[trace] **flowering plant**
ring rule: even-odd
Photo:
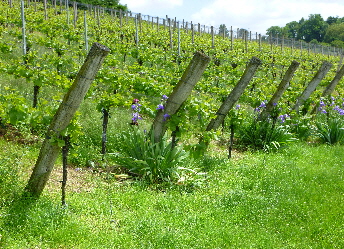
[[[188,153],[178,146],[172,147],[171,142],[168,142],[165,135],[158,143],[154,143],[154,131],[148,132],[140,130],[137,126],[132,127],[134,128],[117,135],[118,149],[118,153],[112,153],[115,162],[126,169],[151,183],[171,182],[176,181],[179,179],[177,171],[179,166],[187,164],[188,158]]]
[[[267,115],[263,115],[266,107],[266,101],[262,101],[259,106],[254,109],[253,114],[246,119],[242,124],[239,129],[239,143],[244,146],[255,149],[262,149],[268,151],[278,149],[283,145],[285,145],[295,140],[292,135],[289,131],[289,126],[285,123],[289,118],[289,114],[281,114],[283,109],[279,107],[278,104],[274,104],[273,110]]]
[[[344,99],[336,99],[333,96],[327,99],[321,98],[319,103],[318,112],[316,116],[316,129],[315,134],[319,137],[322,142],[330,144],[334,144],[339,143],[344,141]]]
[[[137,122],[142,119],[141,115],[140,114],[141,109],[139,108],[143,105],[139,104],[139,100],[138,99],[134,99],[132,103],[131,108],[133,113],[132,114],[132,120],[130,124],[132,125],[136,125],[140,124]]]

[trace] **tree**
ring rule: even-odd
[[[248,30],[242,28],[238,30],[237,37],[239,38],[243,38],[248,32]]]
[[[284,29],[285,29],[286,34],[288,38],[291,38],[296,39],[298,35],[300,27],[300,25],[297,21],[294,21],[287,23]]]
[[[321,16],[320,14],[311,14],[310,16],[309,14],[309,19],[302,22],[299,31],[299,38],[305,40],[306,42],[310,42],[311,40],[315,39],[320,42],[322,42],[324,38],[328,25]]]
[[[225,35],[223,36],[227,37],[229,32],[225,24],[221,24],[219,27],[219,34],[221,35]]]
[[[267,29],[267,35],[269,35],[273,37],[280,36],[282,36],[286,34],[285,30],[284,29],[284,28],[277,26],[271,26],[271,27]]]
[[[326,21],[329,25],[333,24],[334,23],[338,23],[339,21],[339,17],[338,16],[336,17],[329,16]]]
[[[331,44],[335,41],[339,41],[344,42],[344,23],[335,23],[331,25],[330,25],[327,30],[325,35],[324,40],[327,43],[331,43]],[[338,42],[335,43],[339,44]]]
[[[127,5],[123,5],[118,2],[121,0],[80,0],[81,3],[90,4],[95,6],[99,6],[108,8],[121,10],[126,11],[128,10]]]

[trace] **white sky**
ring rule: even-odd
[[[310,14],[321,14],[325,21],[329,16],[335,16],[344,17],[344,0],[120,0],[120,4],[126,4],[131,12],[163,18],[167,15],[171,18],[176,18],[180,21],[184,20],[189,22],[198,23],[202,25],[218,27],[221,24],[225,24],[229,29],[231,25],[235,31],[238,28],[243,28],[253,32],[257,32],[264,35],[269,27],[274,26],[285,26],[288,22],[295,21],[299,21],[303,16],[306,20]]]

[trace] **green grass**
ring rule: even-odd
[[[237,154],[231,161],[218,158],[207,158],[201,166],[208,171],[208,184],[198,189],[188,192],[182,187],[151,188],[140,182],[118,181],[109,173],[93,173],[85,169],[78,171],[71,169],[67,200],[68,206],[64,208],[60,206],[60,186],[55,175],[50,181],[41,198],[31,206],[12,204],[24,186],[37,154],[38,148],[21,146],[0,140],[1,167],[0,176],[1,187],[0,230],[0,247],[7,248],[242,248],[344,248],[344,186],[343,182],[344,168],[343,146],[307,146],[303,143],[296,144],[282,152],[267,154],[258,152],[254,153]]]

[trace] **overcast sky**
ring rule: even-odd
[[[303,16],[306,20],[310,14],[320,14],[325,20],[330,16],[344,17],[344,0],[120,0],[120,4],[126,4],[132,12],[164,18],[168,15],[171,19],[176,17],[179,22],[183,20],[204,25],[217,27],[221,24],[225,24],[229,29],[231,25],[235,31],[238,28],[243,28],[256,33],[265,34],[267,29],[272,26],[285,26],[286,23],[293,21],[299,21]]]

